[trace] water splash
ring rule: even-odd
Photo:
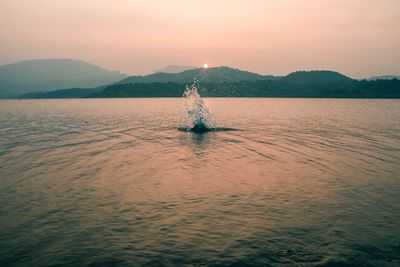
[[[197,132],[199,133],[212,131],[213,129],[212,117],[211,113],[201,97],[199,93],[199,80],[196,76],[192,85],[186,86],[186,90],[184,92],[183,97],[185,97],[186,111],[187,112],[186,117],[186,128],[185,126],[186,131]]]

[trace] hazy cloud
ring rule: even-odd
[[[297,69],[334,69],[356,77],[385,74],[400,74],[400,2],[396,0],[367,1],[359,0],[329,0],[321,1],[303,0],[235,1],[143,1],[121,0],[112,1],[100,0],[71,1],[55,0],[1,0],[0,5],[0,64],[35,58],[73,58],[85,60],[111,69],[115,69],[134,74],[151,72],[168,64],[199,65],[206,61],[211,65],[227,65],[255,71],[266,74],[284,74]]]

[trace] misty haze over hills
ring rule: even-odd
[[[111,71],[79,60],[63,59],[44,59],[40,60],[23,61],[18,63],[0,66],[0,98],[71,98],[94,97],[180,97],[186,85],[193,82],[194,77],[198,77],[202,86],[202,94],[206,96],[227,97],[351,97],[396,98],[400,97],[399,81],[398,76],[390,75],[373,77],[363,80],[357,80],[333,71],[297,71],[284,76],[263,75],[228,67],[196,68],[185,66],[170,65],[152,74],[141,76],[128,76],[117,71]],[[181,71],[179,70],[189,68],[188,70]]]
[[[116,82],[128,76],[117,71],[110,71],[83,61],[68,59],[38,59],[36,60],[23,61],[17,63],[0,66],[0,97],[16,97],[24,93],[31,92],[48,91],[52,90],[76,87],[95,87]]]
[[[400,79],[400,76],[398,75],[384,75],[380,76],[373,76],[369,78],[366,79],[368,80],[387,80],[396,79]]]
[[[177,73],[182,72],[188,70],[195,69],[198,67],[192,66],[185,66],[173,65],[169,65],[159,70],[154,71],[154,73],[161,73],[159,72],[166,73]]]

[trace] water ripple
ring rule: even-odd
[[[392,119],[399,117],[400,104],[398,100],[241,99],[205,99],[213,114],[217,130],[200,134],[179,130],[179,107],[184,103],[179,99],[101,99],[91,100],[0,101],[0,236],[0,262],[2,266],[202,266],[397,266],[400,262],[399,226],[400,214],[399,178],[400,168],[400,122]]]

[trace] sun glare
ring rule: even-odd
[[[208,68],[208,64],[206,63],[204,63],[203,66],[204,69],[207,69]]]

